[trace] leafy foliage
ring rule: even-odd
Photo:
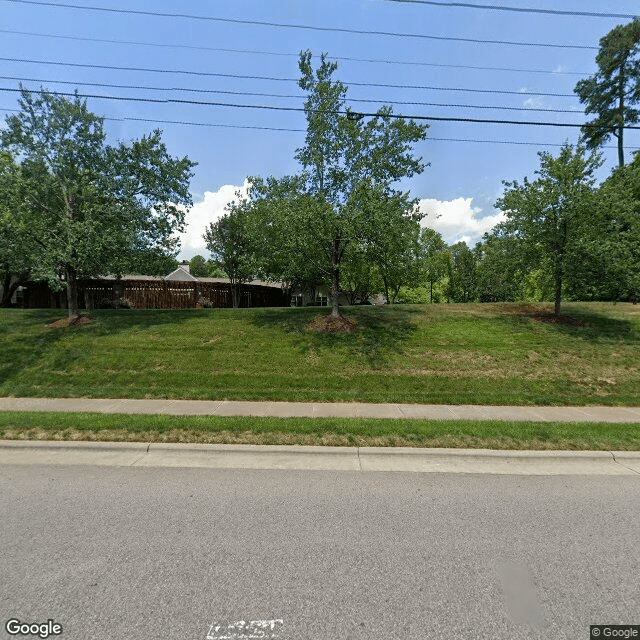
[[[215,263],[226,272],[230,281],[233,307],[238,308],[240,304],[241,287],[243,283],[252,280],[256,271],[256,266],[247,227],[247,209],[249,205],[248,200],[242,200],[238,203],[230,203],[227,207],[227,212],[214,223],[209,224],[205,232],[204,237],[207,247],[211,251]]]
[[[586,114],[595,114],[595,118],[582,127],[583,137],[590,149],[600,148],[613,134],[618,140],[619,167],[624,165],[623,139],[625,126],[639,122],[640,112],[633,106],[640,103],[640,18],[636,18],[627,25],[618,25],[600,40],[600,48],[596,58],[598,69],[594,75],[579,81],[574,89],[582,103],[586,105]]]
[[[564,277],[567,265],[589,220],[594,200],[594,171],[603,163],[598,153],[585,157],[585,149],[579,146],[574,150],[572,145],[565,143],[556,158],[547,152],[539,152],[540,168],[535,172],[539,177],[531,182],[525,177],[523,183],[504,181],[505,191],[495,206],[505,212],[508,220],[500,226],[500,231],[515,238],[519,244],[520,254],[530,265],[548,262],[551,266],[555,290],[555,314],[560,313]]]
[[[180,205],[191,205],[188,185],[194,163],[187,158],[177,159],[169,155],[158,130],[128,144],[107,145],[102,118],[92,113],[78,95],[72,101],[43,90],[37,95],[22,88],[19,114],[8,116],[1,140],[20,165],[14,212],[15,224],[28,231],[29,239],[37,245],[37,275],[58,286],[66,283],[70,316],[78,313],[76,278],[114,273],[119,275],[132,268],[131,259],[144,254],[173,255],[177,249],[177,241],[171,234],[184,229],[184,212]]]
[[[418,219],[409,196],[390,188],[394,182],[421,172],[424,168],[422,160],[413,156],[412,144],[426,137],[426,126],[394,117],[391,108],[383,107],[373,117],[367,118],[346,108],[347,89],[343,83],[331,79],[338,63],[329,63],[323,53],[318,68],[313,69],[311,51],[301,53],[299,64],[301,75],[299,86],[308,93],[305,105],[307,124],[305,144],[295,155],[301,166],[300,174],[283,178],[251,178],[254,219],[261,222],[257,235],[265,238],[257,244],[262,272],[285,281],[306,283],[331,282],[332,315],[337,315],[341,268],[345,260],[372,259],[381,277],[386,278],[391,288],[396,288],[397,274],[391,273],[393,244],[402,245],[400,238],[407,237],[408,219]],[[349,277],[355,274],[356,268],[353,264]]]

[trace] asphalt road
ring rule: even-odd
[[[114,467],[10,464],[0,466],[0,610],[3,638],[26,638],[4,630],[7,619],[42,623],[50,619],[62,626],[62,639],[273,640],[553,639],[588,640],[590,624],[640,624],[640,479],[636,476],[534,476],[231,469]]]

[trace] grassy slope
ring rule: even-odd
[[[68,329],[48,329],[44,325],[64,315],[60,310],[0,310],[0,395],[31,396],[147,397],[210,399],[246,399],[474,404],[640,405],[640,306],[603,304],[567,304],[564,312],[587,323],[589,327],[568,327],[532,321],[517,305],[441,305],[349,308],[344,311],[361,324],[356,334],[325,335],[306,332],[303,324],[319,313],[318,309],[191,310],[177,311],[95,311],[93,325]]]

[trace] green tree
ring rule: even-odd
[[[189,273],[195,277],[209,277],[209,270],[207,262],[203,256],[199,255],[194,255],[189,262]]]
[[[478,243],[474,250],[477,261],[477,294],[480,302],[512,301],[525,300],[525,283],[526,269],[519,259],[520,247],[520,238],[503,233],[502,229],[499,227],[485,234],[482,242]]]
[[[421,273],[420,280],[428,282],[429,286],[429,302],[433,304],[434,296],[434,285],[442,279],[447,273],[449,262],[449,257],[447,251],[447,246],[440,233],[430,228],[426,227],[421,230],[420,239]]]
[[[22,219],[16,215],[16,210],[19,204],[19,185],[21,181],[21,172],[19,167],[8,152],[0,149],[0,283],[2,287],[2,297],[0,301],[0,306],[10,306],[13,295],[19,286],[25,284],[29,279],[33,268],[38,262],[38,250],[37,237],[29,227],[24,225]]]
[[[366,303],[371,295],[380,290],[381,285],[376,266],[372,262],[367,251],[367,246],[363,243],[352,243],[348,249],[343,260],[340,276],[340,288],[346,296],[348,303],[354,306],[357,302]]]
[[[613,135],[617,138],[619,167],[624,165],[624,127],[639,121],[640,113],[634,106],[640,104],[640,18],[636,18],[627,25],[618,25],[600,40],[600,47],[596,59],[598,70],[594,75],[579,81],[574,89],[582,103],[586,105],[586,114],[595,114],[595,118],[582,127],[583,138],[590,149],[598,149]]]
[[[531,182],[525,177],[523,183],[503,181],[506,190],[495,206],[506,214],[507,220],[501,225],[504,232],[519,238],[523,249],[523,255],[530,264],[550,264],[554,285],[554,311],[557,316],[560,312],[565,271],[576,245],[589,222],[589,218],[594,201],[593,196],[595,179],[593,174],[603,161],[597,153],[585,157],[585,149],[579,145],[575,150],[572,145],[565,143],[556,158],[547,152],[539,152],[540,168],[535,172],[539,177]]]
[[[569,266],[567,276],[568,292],[572,297],[587,300],[637,300],[640,290],[640,155],[637,154],[632,162],[613,171],[610,177],[601,184],[596,193],[595,201],[590,222],[576,247],[575,258]]]
[[[360,221],[356,221],[356,225],[364,240],[367,258],[375,268],[382,285],[387,303],[394,303],[401,287],[416,283],[420,276],[420,227],[419,222],[422,217],[414,202],[410,201],[408,195],[399,192],[391,193],[386,188],[372,187],[364,183],[356,187],[354,200],[358,203],[357,210],[360,214]]]
[[[353,112],[346,107],[346,85],[332,79],[338,63],[329,63],[323,53],[318,68],[313,70],[311,51],[301,52],[299,66],[301,73],[299,85],[307,94],[305,105],[307,128],[305,143],[295,155],[302,168],[300,175],[279,180],[251,178],[254,196],[281,208],[281,213],[272,213],[272,219],[284,222],[282,209],[288,213],[285,226],[275,225],[290,251],[295,253],[298,266],[307,265],[305,278],[312,272],[330,283],[332,315],[339,315],[338,298],[341,266],[345,258],[355,253],[348,251],[352,243],[366,242],[365,208],[372,189],[391,200],[401,195],[390,186],[398,180],[421,172],[424,167],[420,159],[413,157],[411,144],[426,138],[426,126],[394,117],[390,107],[383,107],[371,118]],[[282,273],[291,276],[291,262],[285,257]]]
[[[15,214],[22,226],[30,228],[37,237],[40,249],[38,267],[40,274],[54,284],[66,284],[69,316],[79,314],[77,278],[115,273],[122,274],[131,268],[131,257],[135,251],[149,251],[166,255],[175,253],[178,241],[171,234],[184,229],[184,213],[179,205],[192,205],[188,185],[194,163],[187,158],[175,159],[169,155],[158,131],[128,144],[107,145],[102,118],[90,112],[79,97],[69,100],[44,90],[35,94],[22,88],[19,114],[8,116],[2,140],[21,166],[18,203]]]
[[[477,271],[476,256],[469,248],[465,242],[461,241],[449,247],[448,251],[449,255],[448,272],[449,279],[446,291],[449,299],[454,302],[470,302],[476,300],[477,288]]]
[[[214,223],[210,223],[205,232],[204,237],[207,247],[211,253],[216,264],[226,272],[230,281],[233,308],[238,308],[240,303],[242,284],[253,279],[256,271],[256,266],[247,228],[247,210],[250,205],[247,200],[243,199],[238,202],[234,202],[227,205],[225,214]]]

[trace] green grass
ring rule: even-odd
[[[564,312],[588,325],[579,328],[532,321],[526,308],[510,304],[430,305],[344,308],[345,314],[356,319],[361,327],[354,334],[328,335],[307,332],[303,325],[321,312],[318,308],[233,310],[227,309],[158,311],[148,310],[94,311],[92,325],[63,329],[48,329],[44,325],[65,315],[61,310],[0,310],[0,396],[65,397],[104,397],[382,402],[524,405],[640,405],[640,307],[629,304],[566,304]]]
[[[547,450],[551,449],[574,450],[640,450],[640,424],[511,422],[458,420],[454,421],[378,419],[276,418],[196,416],[191,417],[80,413],[0,412],[0,439],[174,442],[356,446],[393,446]]]

